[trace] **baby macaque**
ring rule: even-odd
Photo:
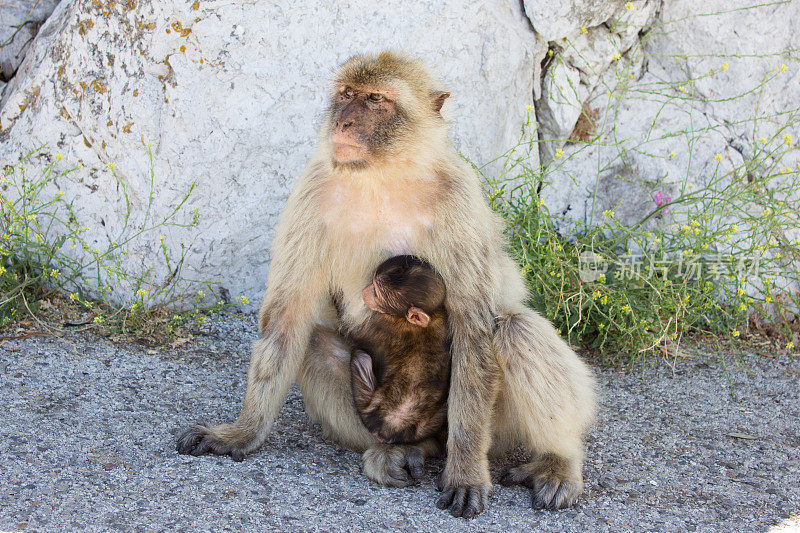
[[[445,287],[442,278],[428,263],[414,256],[404,255],[390,258],[378,267],[371,282],[362,292],[363,301],[373,312],[354,337],[355,345],[351,360],[351,381],[356,409],[365,426],[381,443],[414,443],[430,437],[444,439],[447,417],[447,403],[450,375],[450,346],[446,313],[444,309]],[[384,361],[375,361],[363,348],[373,347],[384,353]]]

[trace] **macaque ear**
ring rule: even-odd
[[[439,113],[443,105],[445,100],[450,96],[449,92],[435,91],[431,93],[431,97],[433,102],[433,107],[436,112]]]
[[[430,319],[429,315],[421,309],[417,307],[411,307],[407,312],[406,316],[407,320],[411,323],[422,327],[426,327],[429,323]]]

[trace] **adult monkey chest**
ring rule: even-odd
[[[332,293],[337,294],[340,325],[349,331],[364,322],[369,313],[361,297],[361,291],[371,281],[376,266],[389,257],[406,254],[418,254],[429,247],[434,216],[434,178],[418,178],[411,177],[380,184],[363,184],[357,180],[339,179],[330,181],[322,190],[321,215],[330,252],[330,281]]]
[[[339,178],[331,181],[323,188],[321,213],[328,241],[337,245],[331,252],[346,255],[356,254],[355,260],[362,258],[368,263],[375,263],[375,254],[394,255],[411,254],[424,245],[433,222],[436,178],[428,176],[422,177],[411,176],[382,183],[363,183],[356,179]]]

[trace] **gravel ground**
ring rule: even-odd
[[[632,375],[596,368],[601,394],[600,416],[587,441],[586,490],[575,507],[558,512],[532,511],[528,489],[495,487],[488,511],[471,521],[456,519],[435,508],[434,476],[442,466],[441,460],[430,463],[427,477],[417,488],[393,489],[376,486],[360,474],[360,456],[329,443],[304,416],[300,394],[293,389],[265,446],[240,464],[219,456],[187,457],[174,452],[174,433],[194,420],[229,421],[237,415],[245,384],[249,345],[255,335],[254,319],[223,318],[210,325],[208,334],[182,346],[158,351],[130,345],[118,345],[86,333],[5,341],[0,350],[0,380],[5,408],[0,415],[0,530],[251,531],[259,530],[342,531],[379,530],[442,530],[515,531],[526,527],[544,531],[759,531],[783,522],[785,531],[800,525],[800,364],[783,357],[742,356],[738,368],[728,358],[729,381],[720,362],[696,357],[681,361],[673,368],[664,363]],[[493,464],[496,479],[503,464]]]

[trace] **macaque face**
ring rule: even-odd
[[[374,157],[380,154],[381,150],[392,144],[404,123],[403,117],[396,104],[391,91],[380,87],[356,88],[341,84],[331,106],[332,121],[331,138],[334,159],[339,163],[367,163]]]

